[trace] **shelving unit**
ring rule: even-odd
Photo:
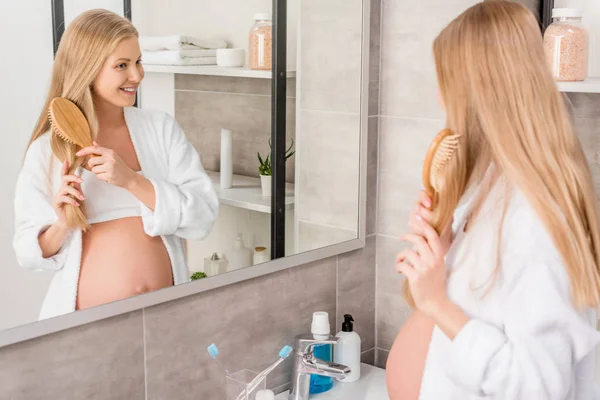
[[[213,183],[213,186],[219,198],[220,204],[246,209],[269,214],[271,213],[271,198],[262,196],[261,185],[261,179],[257,178],[239,175],[233,175],[233,181],[232,188],[226,189],[221,189],[220,184],[220,173],[215,171],[206,171]],[[294,185],[291,183],[286,183],[286,189],[285,210],[291,210],[294,208]]]
[[[215,65],[205,66],[181,66],[159,65],[144,64],[144,70],[147,72],[161,73],[184,74],[236,77],[271,79],[272,74],[270,70],[253,70],[247,67],[220,67]],[[296,75],[296,71],[291,69],[287,71],[287,78],[294,78]]]
[[[580,93],[600,93],[600,78],[589,78],[584,81],[578,82],[557,82],[558,87],[561,92]]]

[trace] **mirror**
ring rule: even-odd
[[[302,13],[302,1],[290,0],[275,14],[270,0],[227,0],[219,2],[176,0],[167,3],[156,0],[98,0],[85,2],[54,0],[47,19],[53,30],[40,31],[46,59],[39,63],[27,95],[14,108],[15,143],[0,150],[8,173],[2,177],[8,190],[0,205],[1,249],[6,261],[0,277],[0,331],[41,320],[107,305],[155,292],[168,293],[182,284],[191,285],[186,294],[211,288],[210,280],[218,287],[272,271],[260,266],[270,261],[305,254],[361,238],[361,190],[365,120],[363,17],[339,23],[319,20],[319,14]],[[91,79],[90,102],[74,95],[87,118],[95,114],[98,124],[89,123],[97,145],[78,158],[76,146],[63,143],[42,124],[36,128],[52,79],[54,50],[69,40],[74,22],[82,13],[99,7],[130,19],[140,36],[119,41]],[[343,58],[336,58],[315,43],[343,27],[354,44]],[[85,232],[74,226],[66,211],[75,189],[84,195],[85,215],[90,227]],[[67,175],[82,182],[62,184],[62,159],[67,159]],[[97,43],[80,61],[91,62]],[[111,21],[110,17],[97,14],[91,22]],[[29,138],[35,130],[39,135],[28,148]],[[71,86],[63,96],[79,92]],[[6,54],[21,54],[14,46]],[[276,14],[286,19],[272,21]],[[340,82],[348,83],[339,93]]]

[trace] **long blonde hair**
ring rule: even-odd
[[[29,141],[27,148],[36,140],[50,130],[50,124],[48,118],[48,110],[51,100],[56,97],[64,97],[78,105],[88,120],[93,138],[97,136],[98,124],[92,94],[92,85],[108,57],[115,49],[121,40],[132,37],[138,37],[138,32],[129,20],[107,10],[101,9],[95,9],[84,12],[72,21],[62,37],[54,61],[49,91],[38,121]],[[54,154],[61,162],[68,161],[69,167],[67,174],[73,174],[76,169],[81,166],[83,159],[75,155],[77,150],[75,146],[68,144],[54,135],[50,135],[51,148]],[[86,230],[88,226],[84,202],[78,200],[81,204],[79,208],[68,204],[64,204],[66,216],[69,226]]]
[[[440,232],[447,227],[450,215],[469,185],[481,179],[491,162],[504,180],[523,192],[546,227],[562,257],[570,279],[572,301],[578,307],[597,307],[600,303],[600,234],[597,204],[589,166],[569,116],[563,95],[558,91],[545,57],[539,25],[533,14],[525,6],[510,1],[500,0],[480,3],[468,9],[448,25],[434,41],[433,50],[440,90],[447,114],[447,127],[463,136],[461,145],[446,172],[444,190],[434,198],[434,225]]]

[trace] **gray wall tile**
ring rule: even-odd
[[[343,314],[352,314],[355,321],[354,328],[361,338],[362,352],[375,347],[375,286],[376,236],[367,237],[365,248],[339,256],[337,277],[338,281],[338,294],[337,305],[338,313],[336,321],[336,331],[339,332],[342,328]]]
[[[477,0],[454,0],[441,2],[437,0],[414,1],[402,0],[382,0],[382,20],[380,108],[380,115],[419,118],[443,118],[443,112],[437,101],[437,82],[432,52],[432,42],[442,28],[466,8],[478,2]]]
[[[206,348],[212,342],[216,343],[221,352],[219,359],[231,372],[247,368],[261,370],[276,360],[279,350],[286,344],[293,345],[295,335],[309,332],[313,311],[329,311],[331,327],[335,327],[335,315],[336,259],[332,258],[230,286],[224,289],[211,291],[147,309],[145,313],[148,400],[169,399],[187,400],[224,398],[225,380],[223,370],[207,355]],[[269,377],[268,387],[277,387],[289,380],[290,360],[288,360]]]
[[[358,215],[359,141],[360,115],[310,110],[300,110],[298,115],[301,119],[298,148],[300,170],[295,209],[299,220],[315,222],[321,224],[350,229],[357,229]]]
[[[422,188],[422,167],[427,149],[435,135],[444,127],[444,122],[440,120],[394,118],[380,117],[380,133],[379,176],[378,233],[398,237],[405,233],[409,214],[417,198],[418,193]]]
[[[204,166],[207,170],[220,171],[220,132],[222,128],[233,130],[233,173],[250,176],[258,176],[258,165],[257,152],[264,156],[269,153],[268,141],[270,137],[271,127],[270,96],[239,95],[213,92],[187,91],[177,91],[175,98],[176,117],[189,139],[199,152]],[[287,131],[288,145],[295,137],[295,108],[296,104],[294,99],[287,99]],[[286,163],[286,178],[288,182],[294,182],[295,174],[295,155]]]
[[[175,90],[182,90],[207,91],[212,92],[263,95],[271,96],[272,83],[271,79],[217,76],[201,75],[175,74]],[[295,98],[296,92],[296,78],[287,78],[287,92],[285,96]]]
[[[144,358],[142,312],[138,311],[24,342],[0,349],[0,398],[15,400],[41,400],[52,399],[71,400],[94,399],[100,400],[111,399],[144,400]]]
[[[375,365],[380,368],[386,368],[386,365],[389,354],[389,351],[382,349],[377,348],[376,351],[376,356]]]
[[[569,105],[569,110],[575,118],[600,118],[600,94],[582,93],[566,93],[566,100]]]
[[[298,252],[304,252],[333,245],[358,238],[358,233],[357,229],[352,229],[352,230],[303,221],[298,221]]]
[[[301,4],[300,23],[302,31],[300,68],[301,74],[301,86],[299,96],[300,108],[305,109],[358,113],[360,111],[362,26],[362,0],[303,0]]]
[[[600,118],[576,118],[574,121],[575,129],[582,146],[592,173],[592,177],[595,189],[597,195],[600,195]]]
[[[369,350],[362,353],[361,354],[361,362],[370,365],[375,365],[375,355],[376,349],[374,348]]]
[[[386,350],[390,349],[401,327],[411,314],[412,310],[405,301],[403,295],[403,277],[396,272],[396,256],[406,245],[395,238],[380,235],[377,239],[377,291],[376,295],[377,307],[376,313],[377,339],[377,347]]]

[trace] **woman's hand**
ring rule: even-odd
[[[64,204],[70,204],[76,207],[80,207],[80,203],[75,199],[84,200],[85,198],[82,193],[80,184],[84,181],[81,178],[75,175],[67,175],[69,165],[67,161],[64,161],[62,166],[61,175],[61,186],[58,192],[53,198],[52,203],[58,218],[57,224],[63,227],[67,227],[68,224],[66,220],[64,209]]]
[[[446,284],[446,268],[444,258],[446,250],[435,229],[427,222],[421,219],[420,224],[423,232],[423,236],[412,233],[403,236],[401,240],[412,244],[415,250],[410,248],[398,253],[396,268],[398,272],[404,274],[409,283],[410,289],[417,309],[432,319],[437,326],[444,332],[449,339],[453,340],[468,322],[469,318],[458,305],[454,303],[447,297]]]
[[[93,154],[98,156],[89,159],[87,163],[89,167],[98,179],[123,188],[128,189],[135,183],[138,176],[135,172],[126,165],[118,154],[113,150],[99,146],[94,140],[94,146],[90,146],[83,149],[76,153],[77,156],[88,156]]]
[[[396,269],[408,279],[410,288],[416,307],[431,318],[447,300],[446,291],[446,271],[444,259],[446,250],[437,233],[429,223],[422,219],[418,222],[418,230],[423,234],[409,233],[400,239],[413,245],[399,253],[396,260]]]
[[[412,234],[424,236],[424,230],[421,221],[424,221],[431,225],[433,214],[431,210],[432,204],[432,200],[423,189],[419,194],[418,199],[409,217],[408,226]],[[440,238],[444,256],[448,251],[452,243],[452,221],[447,229],[443,233]]]

